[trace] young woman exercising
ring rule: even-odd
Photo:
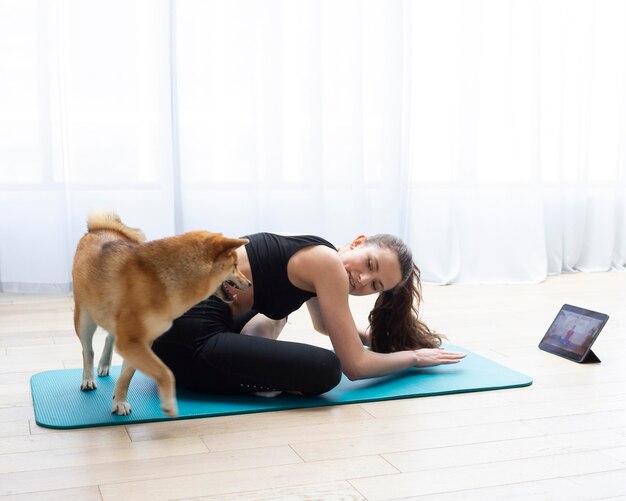
[[[314,236],[284,236],[268,233],[246,235],[250,242],[238,249],[239,269],[253,284],[243,293],[225,286],[233,301],[226,303],[213,296],[195,306],[174,322],[172,328],[155,341],[152,349],[173,371],[178,384],[201,392],[231,394],[282,391],[316,394],[327,392],[339,383],[342,371],[351,381],[395,373],[411,367],[422,367],[459,362],[465,355],[439,348],[442,339],[417,318],[421,294],[419,271],[413,262],[411,252],[401,239],[385,234],[357,238],[349,245],[338,249],[324,239]],[[286,316],[298,309],[304,302],[307,306],[316,330],[329,336],[335,352],[307,344],[275,340],[286,323]],[[358,331],[349,308],[348,295],[380,294],[369,316],[370,325],[366,333]]]

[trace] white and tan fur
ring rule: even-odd
[[[226,238],[222,234],[203,231],[195,231],[172,237],[146,242],[142,231],[124,225],[117,214],[109,211],[91,213],[88,219],[88,231],[79,242],[74,259],[73,272],[73,285],[75,306],[74,317],[75,328],[82,345],[83,365],[82,390],[92,390],[96,388],[93,370],[93,355],[92,338],[98,325],[109,333],[98,367],[98,376],[108,376],[111,361],[113,345],[123,358],[122,370],[115,386],[112,411],[120,415],[128,415],[131,410],[127,400],[128,387],[136,369],[155,380],[158,385],[162,411],[172,418],[178,415],[173,374],[151,349],[152,342],[171,327],[173,321],[194,305],[213,294],[226,301],[232,299],[222,285],[227,282],[238,290],[245,290],[251,285],[247,278],[237,270],[237,248],[247,243],[245,239]]]

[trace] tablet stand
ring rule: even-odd
[[[599,358],[594,354],[592,350],[589,350],[587,354],[580,362],[581,363],[599,363],[601,362]]]

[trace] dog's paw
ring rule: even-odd
[[[83,379],[81,386],[80,385],[81,390],[86,391],[90,391],[96,389],[97,387],[96,383],[94,379],[85,379],[84,381]]]
[[[174,418],[178,417],[178,409],[177,404],[175,399],[170,399],[172,400],[162,402],[161,408],[165,415],[166,414],[169,418]]]
[[[111,365],[104,365],[104,364],[98,366],[98,376],[102,377],[107,376],[109,376],[110,366]]]
[[[131,408],[128,402],[124,401],[120,402],[114,400],[112,408],[112,413],[114,414],[123,416],[128,415],[131,413]]]

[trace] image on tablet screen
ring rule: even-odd
[[[544,342],[562,350],[565,350],[580,355],[584,354],[586,350],[598,329],[602,326],[602,321],[597,319],[582,315],[569,311],[561,310],[553,323],[547,333]]]

